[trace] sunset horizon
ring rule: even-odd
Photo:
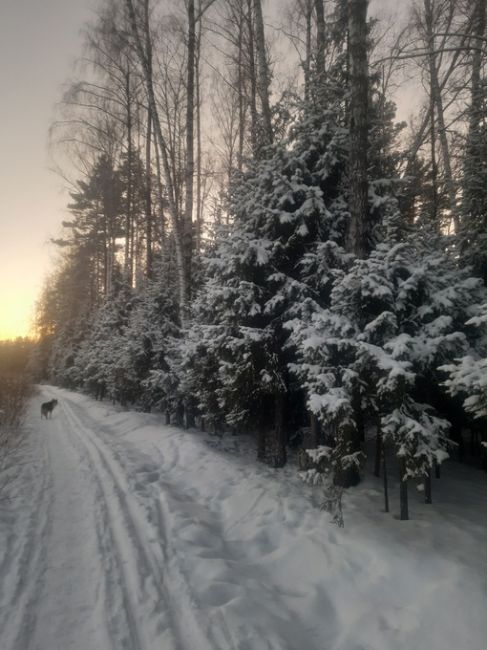
[[[38,292],[34,291],[25,296],[19,296],[14,293],[10,293],[5,296],[5,291],[1,291],[0,312],[0,341],[10,340],[14,340],[18,338],[35,338],[35,332],[34,322],[35,312],[35,305],[38,298]]]
[[[0,2],[0,77],[4,91],[0,108],[0,118],[2,125],[2,153],[0,160],[0,340],[33,335],[33,322],[36,304],[41,294],[43,283],[52,269],[54,253],[49,241],[60,233],[62,219],[66,216],[67,195],[63,188],[64,180],[52,171],[53,161],[48,148],[48,132],[54,118],[56,104],[61,100],[63,84],[72,73],[74,60],[79,56],[84,23],[92,16],[96,0],[81,0],[75,3],[53,0],[43,3],[26,0],[11,2]]]

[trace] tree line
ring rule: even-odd
[[[401,479],[401,518],[408,518],[407,480],[424,479],[426,501],[431,501],[431,476],[449,454],[478,464],[486,462],[482,426],[486,414],[487,232],[485,34],[485,1],[426,0],[411,2],[404,22],[394,29],[368,14],[367,0],[289,0],[277,18],[261,0],[192,0],[154,4],[147,0],[104,0],[93,23],[86,28],[85,47],[75,78],[67,84],[50,137],[64,164],[61,172],[71,184],[69,216],[56,243],[59,260],[37,304],[36,376],[116,401],[166,413],[167,421],[219,433],[230,427],[256,437],[257,458],[277,468],[285,465],[289,446],[299,446],[304,479],[340,487],[357,484],[364,470],[364,452],[373,443],[376,474],[386,476],[391,459]],[[422,102],[409,126],[396,120],[394,89],[412,83]],[[279,67],[278,55],[285,51],[288,65]]]
[[[32,386],[29,379],[30,371],[30,360],[33,354],[35,344],[32,340],[25,338],[16,338],[18,339],[0,341],[0,471],[4,470],[11,461],[12,454],[22,442],[22,437],[20,429],[28,401],[32,394]],[[0,494],[4,483],[3,477],[0,483]]]

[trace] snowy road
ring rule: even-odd
[[[15,585],[7,584],[8,590],[14,589],[15,617],[10,609],[2,608],[0,623],[9,648],[35,648],[46,650],[127,648],[131,649],[205,647],[204,634],[191,610],[183,612],[173,606],[168,588],[169,576],[165,574],[164,542],[155,526],[148,523],[146,511],[132,495],[124,473],[106,444],[93,433],[93,423],[70,399],[62,398],[52,420],[37,424],[39,435],[44,436],[42,480],[33,496],[29,538],[24,540],[23,548],[11,548],[4,560],[4,570],[12,564],[19,566]],[[39,416],[33,411],[29,423],[33,429],[32,419]]]
[[[442,497],[445,504],[427,512],[422,505],[413,506],[416,522],[399,522],[380,513],[380,497],[372,485],[350,497],[347,528],[341,532],[310,504],[308,488],[301,486],[290,467],[280,474],[255,464],[244,443],[230,437],[222,444],[201,435],[163,426],[158,416],[123,412],[63,390],[45,386],[31,404],[26,423],[27,441],[12,459],[9,480],[0,497],[0,650],[408,650],[413,647],[431,650],[481,650],[487,631],[484,613],[487,602],[486,523],[456,500],[466,481],[451,484]],[[487,485],[483,474],[468,486],[470,505],[486,504]],[[39,403],[56,396],[60,402],[51,420],[40,420]]]

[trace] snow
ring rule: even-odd
[[[329,458],[333,449],[328,446],[319,446],[315,449],[308,449],[306,452],[310,459],[315,463],[319,463],[320,460]]]
[[[326,394],[322,394],[312,393],[308,399],[308,405],[311,412],[317,414],[322,410],[334,415],[339,413],[344,407],[346,408],[349,404],[349,399],[345,390],[340,387],[330,388]]]
[[[12,465],[3,472],[7,481],[0,496],[0,649],[5,650],[396,650],[481,650],[487,637],[487,565],[485,504],[487,497],[486,474],[448,461],[441,480],[434,483],[434,505],[423,505],[421,494],[410,489],[412,521],[404,522],[383,513],[379,479],[371,478],[344,495],[345,529],[338,529],[318,507],[322,499],[321,490],[302,483],[292,463],[280,471],[255,464],[254,451],[246,438],[228,435],[222,439],[163,425],[161,416],[128,412],[62,389],[43,387],[31,405],[25,424],[26,441],[11,458]],[[39,403],[54,397],[60,400],[51,420],[40,420]],[[397,485],[391,484],[391,508],[398,512]]]

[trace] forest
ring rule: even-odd
[[[366,0],[288,0],[284,3],[256,0],[103,0],[93,21],[84,28],[84,47],[71,79],[66,82],[49,135],[53,155],[70,197],[61,231],[53,240],[57,264],[45,283],[36,311],[37,343],[30,366],[35,378],[132,408],[163,413],[167,422],[220,435],[234,431],[255,439],[256,460],[281,469],[297,448],[303,480],[326,486],[337,501],[342,489],[358,484],[366,470],[383,477],[387,511],[387,474],[400,477],[401,519],[408,519],[408,480],[424,481],[424,498],[431,503],[433,478],[447,457],[487,470],[487,45],[485,0],[416,0],[406,3],[399,20],[381,19]],[[396,100],[405,87],[418,99],[407,123],[396,118]]]
[[[0,473],[8,462],[13,449],[16,449],[23,439],[19,430],[22,424],[27,402],[32,395],[32,387],[30,379],[30,361],[34,354],[35,342],[26,338],[19,338],[12,341],[0,341]],[[3,476],[0,485],[0,493],[3,482]]]

